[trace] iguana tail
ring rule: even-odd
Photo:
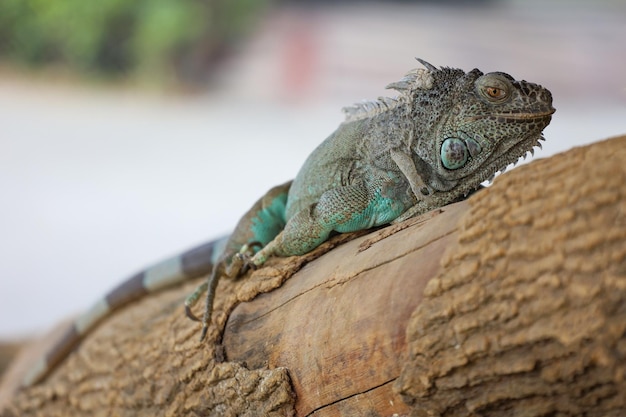
[[[228,240],[227,236],[204,244],[161,262],[134,275],[120,284],[98,301],[86,312],[77,318],[63,336],[54,344],[50,350],[35,363],[23,380],[23,386],[30,386],[42,380],[78,346],[87,333],[96,327],[98,323],[113,312],[131,302],[139,299],[148,294],[180,283],[186,280],[197,278],[209,274],[220,257]]]

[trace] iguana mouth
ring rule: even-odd
[[[498,113],[486,115],[481,115],[473,116],[465,118],[465,121],[470,122],[488,118],[492,119],[496,118],[500,118],[506,120],[523,120],[538,119],[551,116],[557,110],[553,108],[547,111],[539,113],[520,113],[516,114],[510,113]]]

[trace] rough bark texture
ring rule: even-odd
[[[412,316],[407,332],[409,354],[396,387],[414,408],[414,416],[575,416],[626,416],[626,138],[622,137],[578,149],[519,168],[470,200],[471,209],[461,223],[456,245],[450,247],[443,259],[441,273],[427,284],[423,301]]]
[[[220,282],[213,325],[206,343],[198,343],[198,327],[183,316],[181,303],[196,283],[155,294],[116,313],[98,327],[44,383],[0,399],[1,416],[182,416],[305,416],[478,415],[491,416],[624,415],[626,409],[626,141],[624,136],[526,165],[499,177],[492,187],[443,210],[357,238],[314,260],[332,247],[355,237],[342,234],[307,256],[278,259],[240,281]],[[44,344],[38,343],[7,373],[0,390],[6,395],[19,379],[20,370]],[[223,347],[217,347],[218,328],[225,326]]]
[[[264,295],[235,309],[229,320],[224,337],[227,360],[244,361],[253,369],[264,365],[288,367],[297,396],[296,410],[298,416],[377,416],[408,412],[408,408],[391,388],[400,371],[402,354],[406,349],[405,334],[409,317],[421,300],[424,287],[439,269],[439,261],[451,240],[458,220],[467,208],[466,202],[444,208],[444,213],[431,214],[374,233],[347,243],[308,265],[276,291]]]

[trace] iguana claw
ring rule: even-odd
[[[200,322],[201,320],[192,312],[191,307],[192,306],[186,305],[185,306],[185,313],[187,317],[188,318],[193,321]]]

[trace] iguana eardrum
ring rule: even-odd
[[[160,263],[135,275],[117,287],[75,322],[73,327],[25,378],[24,385],[30,385],[41,380],[76,347],[86,333],[113,310],[156,290],[210,273],[208,280],[185,301],[187,313],[192,318],[191,308],[206,290],[207,297],[202,334],[203,338],[210,322],[217,281],[223,276],[238,278],[248,269],[260,266],[271,256],[300,255],[311,251],[327,239],[332,232],[344,233],[400,221],[461,199],[539,145],[543,129],[548,125],[554,112],[551,93],[539,85],[515,79],[501,71],[485,74],[476,69],[466,73],[460,69],[438,68],[418,58],[425,68],[411,70],[403,79],[386,87],[400,92],[396,98],[382,98],[345,108],[346,119],[308,158],[294,180],[271,189],[242,217],[231,236],[211,242]]]

